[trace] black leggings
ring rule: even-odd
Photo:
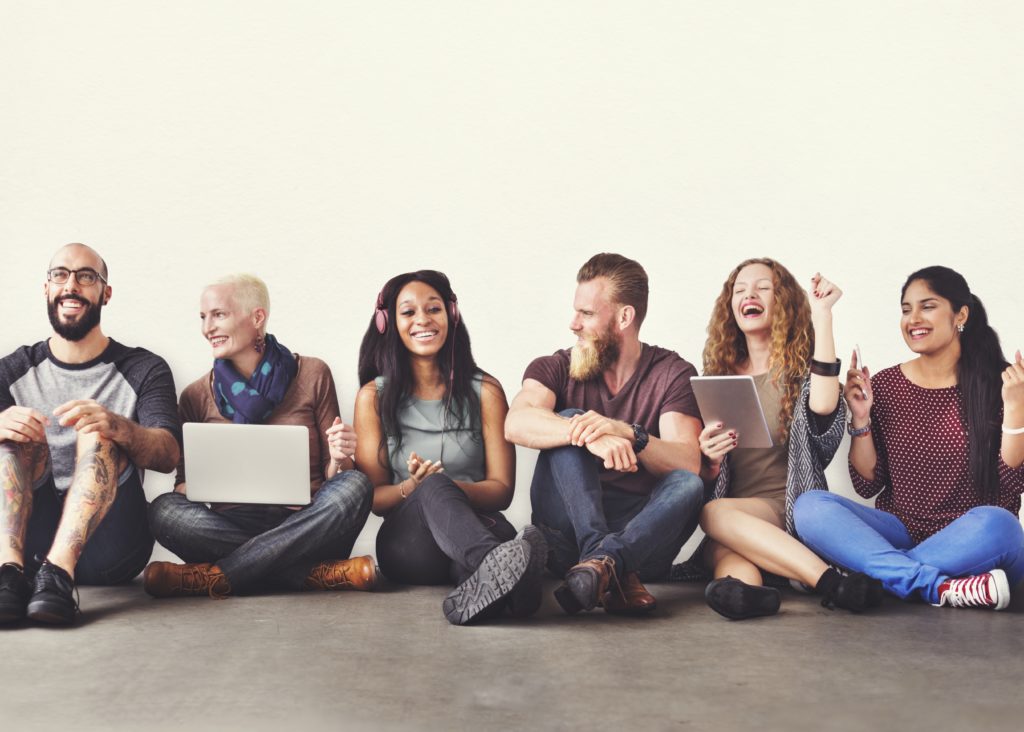
[[[474,510],[467,497],[449,477],[442,474],[434,474],[426,479],[386,516],[377,536],[376,553],[381,571],[387,578],[397,583],[426,585],[460,583],[475,571],[486,554],[501,543],[514,538],[516,531],[500,512],[479,513]]]

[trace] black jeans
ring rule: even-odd
[[[516,531],[500,512],[478,513],[471,505],[468,498],[448,476],[436,474],[427,478],[386,516],[377,536],[377,558],[382,573],[390,580],[404,584],[459,584],[473,573],[487,554],[498,545],[515,537]]]
[[[109,510],[87,543],[75,568],[75,582],[81,585],[109,585],[126,583],[139,574],[145,566],[153,550],[154,541],[146,520],[147,506],[144,492],[137,471],[133,470],[130,476],[117,486],[115,498]],[[33,576],[40,565],[34,557],[44,558],[51,548],[64,509],[65,495],[58,495],[52,477],[34,491],[32,509],[27,528],[24,554],[26,575]]]

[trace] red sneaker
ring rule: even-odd
[[[939,602],[934,606],[969,607],[985,607],[1000,611],[1008,606],[1010,599],[1009,585],[1005,572],[999,568],[989,572],[964,578],[948,579],[939,586]]]

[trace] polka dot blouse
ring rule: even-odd
[[[858,494],[866,498],[877,494],[876,508],[894,514],[904,523],[915,542],[919,542],[940,530],[972,508],[983,504],[970,472],[969,461],[969,443],[961,391],[958,386],[934,389],[922,388],[909,381],[897,365],[879,372],[871,380],[875,400],[871,412],[873,438],[878,458],[874,479],[868,482],[850,464],[849,468],[853,485]],[[996,503],[1017,515],[1021,505],[1021,494],[1024,489],[1024,467],[1010,469],[999,456],[998,464],[999,490]]]

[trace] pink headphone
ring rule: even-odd
[[[386,332],[389,318],[386,304],[384,301],[384,289],[379,292],[377,299],[374,318],[375,325],[379,333],[383,335]],[[448,316],[450,324],[450,330],[453,331],[457,328],[460,320],[460,314],[458,305],[457,297],[453,291],[447,305]]]

